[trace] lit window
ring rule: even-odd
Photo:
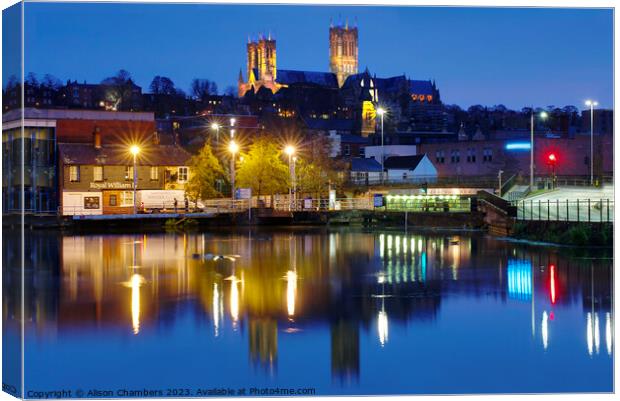
[[[70,166],[69,170],[70,180],[72,182],[79,182],[80,180],[80,170],[79,166]]]
[[[96,181],[103,181],[103,166],[94,166],[93,171],[93,180]]]
[[[178,182],[187,182],[188,178],[188,167],[179,167],[178,170]]]
[[[158,180],[158,174],[159,170],[157,166],[151,166],[150,171],[150,179],[153,180]]]
[[[120,206],[125,207],[129,206],[133,206],[134,202],[133,195],[133,191],[125,191],[121,192],[121,202]]]
[[[134,176],[133,170],[133,166],[125,166],[125,180],[133,180],[133,174]]]

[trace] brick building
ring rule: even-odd
[[[67,215],[79,213],[112,214],[132,213],[134,204],[133,187],[134,181],[133,158],[127,145],[102,145],[95,132],[92,144],[64,143],[58,145],[59,159],[59,189],[62,214]],[[191,155],[178,146],[151,143],[142,145],[136,161],[137,181],[136,191],[140,192],[146,190],[166,190],[183,191],[191,173],[188,165]],[[183,201],[183,194],[178,194],[179,206]]]
[[[510,139],[473,140],[430,143],[420,144],[419,152],[427,155],[436,168],[440,177],[475,176],[488,176],[497,175],[500,169],[506,174],[513,174],[520,173],[525,176],[529,176],[530,157],[529,136]],[[550,173],[550,167],[548,163],[548,155],[553,152],[557,158],[555,169],[556,175],[571,176],[585,176],[590,174],[590,135],[576,135],[572,137],[549,137],[545,135],[536,135],[534,146],[535,175],[545,175]],[[611,135],[594,136],[594,176],[613,175],[613,139]]]

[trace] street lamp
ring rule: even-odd
[[[220,128],[219,124],[215,123],[214,122],[211,126],[212,129],[216,131],[216,144],[219,144],[219,128]]]
[[[289,171],[291,178],[291,184],[289,187],[289,207],[290,209],[294,207],[294,199],[293,201],[295,182],[295,176],[294,155],[296,151],[295,147],[291,145],[287,145],[285,148],[285,152],[288,156],[289,167]]]
[[[381,172],[381,182],[383,182],[384,168],[384,116],[386,112],[386,110],[380,107],[377,110],[377,115],[378,113],[381,118],[381,167],[382,171]]]
[[[499,192],[498,190],[499,197],[502,197],[502,175],[504,171],[500,169],[498,172],[499,188]]]
[[[133,213],[136,214],[137,212],[137,200],[136,196],[137,184],[137,156],[140,152],[140,148],[136,145],[132,145],[130,148],[130,152],[133,156],[133,198],[134,208]]]
[[[531,133],[530,154],[530,191],[533,191],[534,187],[534,109],[532,106],[531,111],[531,119],[530,123],[531,127]],[[541,119],[545,119],[548,116],[546,112],[542,111],[539,116]]]
[[[231,173],[231,197],[234,202],[235,198],[235,154],[238,152],[239,148],[238,144],[233,140],[231,140],[229,144],[228,149],[230,152],[232,157],[231,158],[231,167],[230,165]]]
[[[591,134],[590,155],[590,185],[593,185],[593,110],[594,106],[598,106],[598,102],[590,100],[586,100],[585,104],[590,107],[590,122]]]

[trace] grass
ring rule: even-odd
[[[570,223],[566,224],[548,224],[517,222],[513,228],[513,237],[521,239],[554,243],[566,245],[581,246],[613,246],[613,224],[607,224]]]

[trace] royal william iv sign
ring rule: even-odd
[[[103,190],[104,189],[130,189],[134,188],[132,183],[118,182],[91,182],[90,185],[90,189],[99,189]]]

